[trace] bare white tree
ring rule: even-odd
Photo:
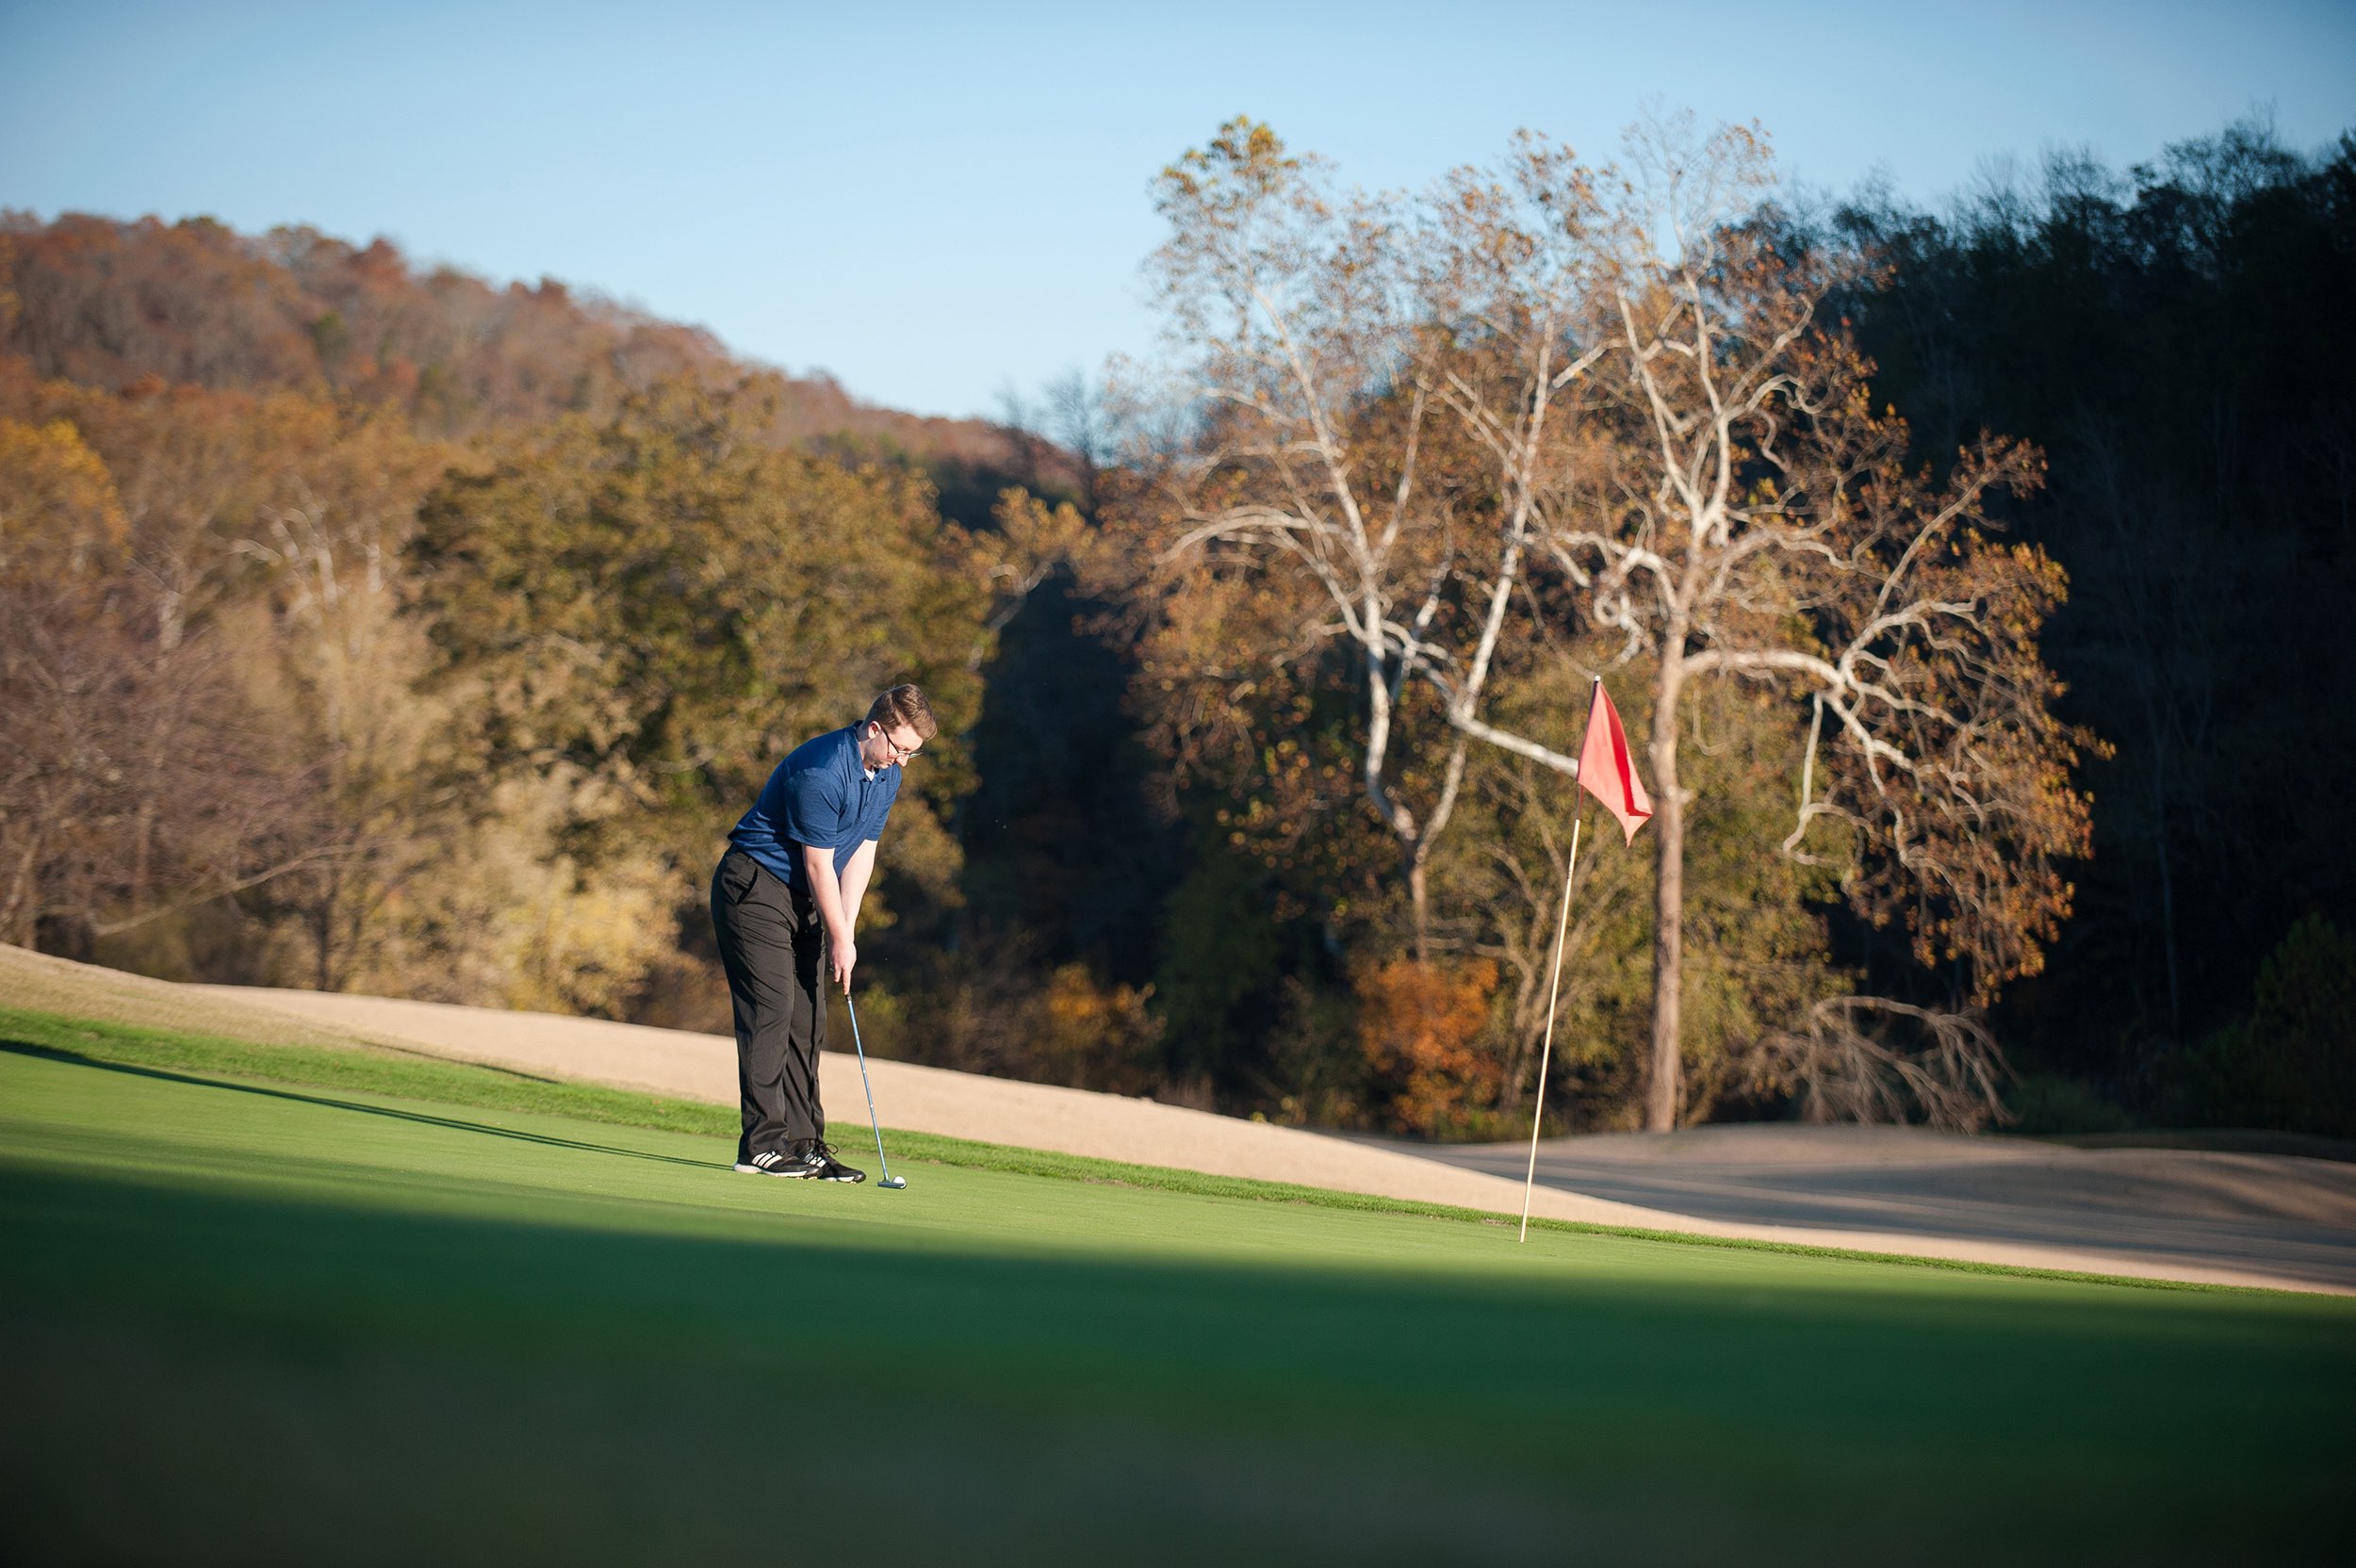
[[[1365,708],[1355,751],[1363,797],[1399,845],[1420,953],[1428,931],[1427,865],[1462,789],[1467,745],[1483,742],[1575,775],[1571,755],[1484,719],[1483,705],[1525,573],[1574,388],[1601,352],[1577,348],[1595,247],[1588,231],[1600,211],[1590,177],[1565,151],[1527,139],[1501,174],[1461,172],[1418,208],[1393,197],[1335,193],[1321,164],[1290,156],[1268,128],[1239,120],[1163,174],[1158,199],[1174,233],[1154,260],[1199,418],[1192,439],[1153,466],[1154,486],[1126,512],[1138,560],[1170,623],[1235,594],[1283,596],[1276,661],[1301,661],[1338,642],[1358,666]],[[1402,711],[1411,680],[1430,688],[1445,727],[1433,786],[1415,801],[1399,785]],[[1231,687],[1250,683],[1253,665],[1239,659],[1226,670]]]
[[[1782,256],[1753,216],[1773,169],[1755,132],[1727,127],[1703,140],[1676,123],[1631,138],[1634,206],[1611,272],[1608,374],[1623,424],[1579,501],[1551,519],[1546,548],[1588,588],[1592,618],[1620,631],[1655,672],[1649,747],[1658,860],[1653,1035],[1644,1124],[1664,1131],[1679,1119],[1683,871],[1687,795],[1679,781],[1681,700],[1693,680],[1725,675],[1775,684],[1808,705],[1809,724],[1790,853],[1807,856],[1814,824],[1838,824],[1859,851],[1849,899],[1873,923],[1904,924],[1922,963],[1955,966],[1963,999],[1982,1002],[2007,978],[2033,971],[2070,895],[2053,861],[2085,848],[2087,813],[2067,776],[2080,738],[2051,715],[2057,684],[2037,657],[2036,632],[2062,592],[2061,574],[2037,551],[1988,543],[1994,497],[2037,483],[2041,461],[2029,449],[1990,440],[1960,455],[1944,482],[1906,466],[1906,429],[1892,412],[1873,410],[1865,363],[1816,313],[1838,273],[1823,262]],[[1952,1035],[1966,1055],[1983,1035]]]

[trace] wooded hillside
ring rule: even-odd
[[[784,443],[831,441],[883,454],[905,453],[939,469],[949,489],[987,482],[987,471],[1016,471],[1025,455],[1001,426],[915,415],[859,402],[829,378],[799,378],[738,361],[704,329],[674,323],[548,278],[500,286],[446,266],[422,270],[383,237],[361,247],[297,226],[249,237],[209,220],[123,221],[70,213],[45,224],[26,214],[0,212],[0,286],[15,298],[0,349],[25,358],[37,375],[116,392],[150,381],[225,391],[288,391],[400,408],[427,434],[460,437],[568,413],[609,413],[623,396],[661,380],[684,377],[714,384],[759,374],[774,403],[769,434]]]

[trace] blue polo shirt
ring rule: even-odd
[[[774,771],[756,802],[729,833],[729,841],[793,888],[804,878],[798,848],[808,845],[831,849],[838,875],[860,842],[878,840],[899,789],[902,770],[897,764],[883,767],[870,779],[859,757],[861,723],[814,738],[794,750]]]

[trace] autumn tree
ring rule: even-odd
[[[2022,445],[1982,436],[1939,479],[1910,464],[1905,422],[1872,400],[1869,366],[1819,307],[1840,273],[1831,261],[1783,256],[1753,214],[1773,170],[1756,133],[1728,127],[1701,141],[1675,124],[1632,138],[1631,220],[1603,273],[1603,370],[1619,431],[1551,519],[1546,548],[1586,585],[1588,614],[1654,663],[1649,747],[1658,860],[1654,999],[1645,1126],[1663,1131],[1679,1118],[1687,792],[1680,776],[1688,691],[1697,680],[1735,677],[1791,695],[1809,716],[1788,853],[1806,857],[1833,835],[1855,861],[1845,890],[1849,905],[1876,926],[1898,926],[1957,1008],[1984,1004],[2008,980],[2036,972],[2071,897],[2060,862],[2087,849],[2087,808],[2070,773],[2088,739],[2053,716],[2058,683],[2038,656],[2037,632],[2065,590],[2061,571],[2037,549],[1997,542],[2001,498],[2037,486],[2041,459]],[[1910,1097],[1941,1121],[1989,1115],[1999,1070],[1985,1034],[1909,1004],[1839,998],[1816,1007],[1790,1037],[1810,1080],[1857,1079],[1843,1104],[1864,1106],[1910,1056],[1868,1024],[1888,1019],[1928,1025],[1938,1091]]]
[[[387,905],[444,855],[464,802],[425,766],[442,715],[411,689],[427,665],[421,629],[401,615],[401,559],[420,499],[456,454],[443,444],[418,440],[400,417],[381,408],[307,404],[283,410],[251,471],[259,494],[229,535],[230,548],[252,576],[244,619],[262,632],[247,676],[278,717],[281,741],[315,776],[307,811],[315,852],[254,902],[299,921],[309,949],[306,981],[319,989],[346,989],[382,940],[381,919]]]
[[[1267,750],[1268,714],[1298,730],[1323,688],[1341,681],[1351,714],[1343,749],[1365,806],[1394,841],[1419,956],[1429,956],[1428,866],[1459,800],[1469,746],[1488,743],[1570,773],[1575,760],[1526,734],[1498,727],[1484,711],[1539,521],[1542,454],[1569,437],[1569,393],[1596,360],[1574,330],[1598,204],[1587,174],[1558,149],[1526,140],[1502,174],[1463,173],[1426,206],[1336,189],[1320,161],[1291,155],[1268,127],[1240,119],[1163,172],[1155,191],[1172,236],[1153,259],[1181,366],[1169,395],[1193,414],[1159,449],[1142,453],[1112,512],[1144,623],[1142,687],[1179,758]],[[1278,818],[1297,823],[1323,792],[1332,764],[1291,738],[1271,773],[1303,796]]]
[[[0,697],[8,719],[8,757],[0,765],[0,855],[5,855],[5,882],[0,882],[0,939],[29,946],[41,918],[63,911],[68,837],[83,830],[84,816],[109,772],[108,744],[100,731],[120,684],[130,675],[108,628],[90,634],[104,583],[123,554],[127,529],[110,476],[69,423],[54,421],[39,426],[0,419]]]
[[[306,861],[319,846],[298,812],[304,770],[276,748],[258,711],[236,680],[217,625],[188,616],[183,581],[128,506],[109,466],[76,427],[19,373],[0,388],[8,408],[51,415],[37,425],[0,416],[0,711],[8,740],[0,762],[0,939],[29,946],[43,939],[87,955],[92,943],[284,874]]]
[[[1807,1104],[1911,1108],[1964,1123],[1995,1112],[1993,1042],[1963,1013],[2037,966],[2070,901],[2058,862],[2086,849],[2086,806],[2069,773],[2086,739],[2059,723],[2036,638],[2064,582],[2037,551],[1996,543],[2002,498],[2035,487],[2039,459],[2021,445],[1983,438],[1939,478],[1909,466],[1905,423],[1871,401],[1868,365],[1818,307],[1855,262],[1779,255],[1758,217],[1773,168],[1754,133],[1639,135],[1625,174],[1525,137],[1498,171],[1459,172],[1418,202],[1336,192],[1319,165],[1291,156],[1265,127],[1239,121],[1164,173],[1159,191],[1174,234],[1158,256],[1189,420],[1144,463],[1117,513],[1147,622],[1140,687],[1180,761],[1220,753],[1286,844],[1331,792],[1334,758],[1308,744],[1302,721],[1345,697],[1354,711],[1346,749],[1366,808],[1395,842],[1419,956],[1431,947],[1428,867],[1459,801],[1474,743],[1566,776],[1575,714],[1536,712],[1501,724],[1498,685],[1539,671],[1552,631],[1599,629],[1619,642],[1612,662],[1647,675],[1656,864],[1646,1125],[1666,1129],[1680,1116],[1689,797],[1680,768],[1695,683],[1733,678],[1781,700],[1794,719],[1797,809],[1782,851],[1841,868],[1846,900],[1869,923],[1903,929],[1947,1007],[1847,996],[1756,1022]],[[1926,1031],[1920,1058],[1890,1036]]]

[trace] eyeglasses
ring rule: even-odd
[[[894,764],[904,764],[917,755],[922,745],[921,738],[914,743],[904,747],[892,739],[892,735],[877,726],[877,737],[890,751]]]

